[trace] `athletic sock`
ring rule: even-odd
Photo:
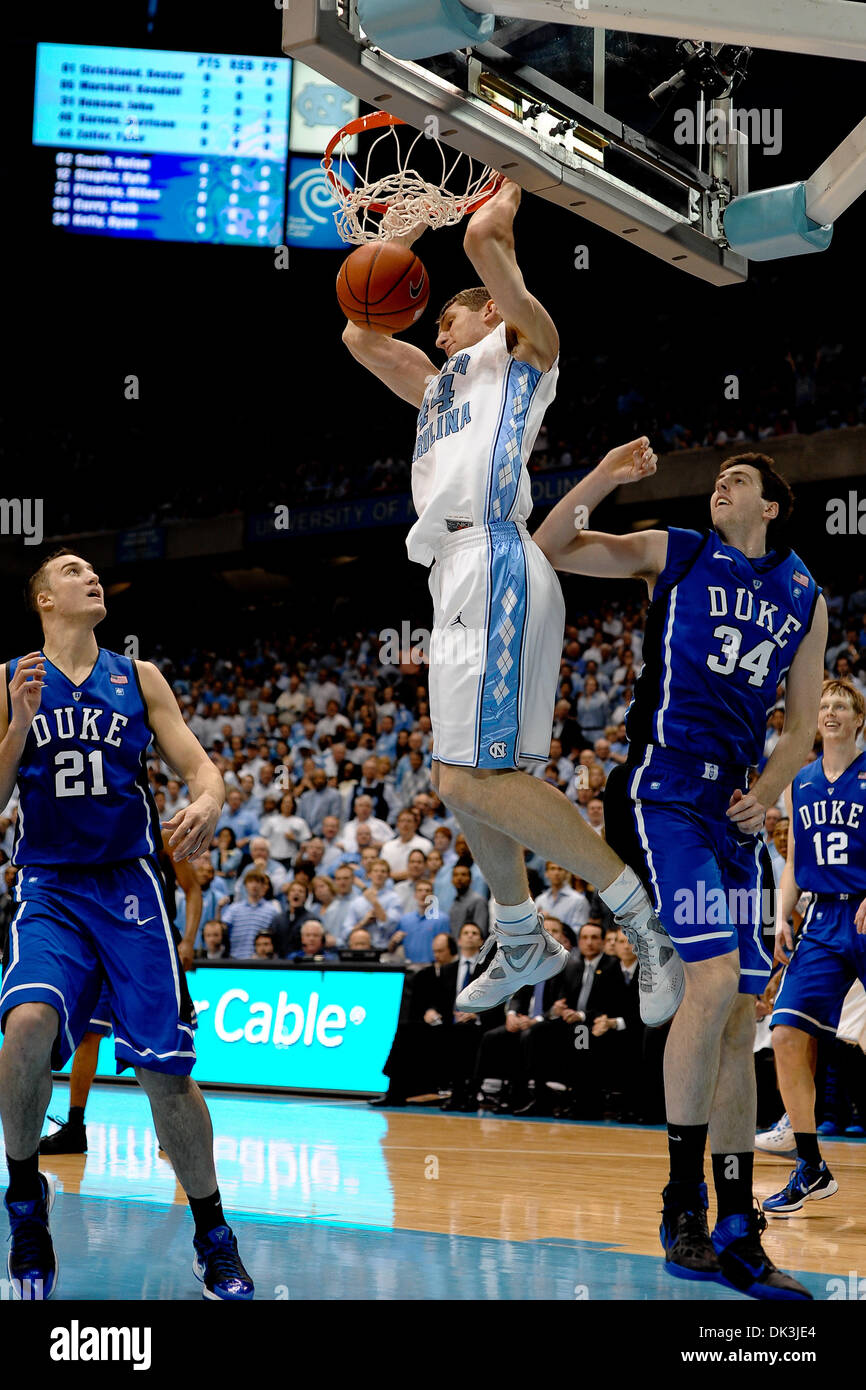
[[[73,1126],[84,1126],[84,1121],[85,1107],[69,1106],[68,1123]]]
[[[538,911],[532,899],[528,897],[522,903],[515,905],[502,905],[497,902],[493,903],[496,924],[507,934],[525,934],[535,929],[538,918]]]
[[[38,1148],[31,1157],[21,1160],[16,1160],[5,1154],[10,1177],[6,1198],[7,1202],[31,1201],[42,1196],[43,1190],[39,1175],[39,1153]]]
[[[685,1183],[699,1186],[704,1181],[704,1153],[708,1131],[708,1124],[690,1125],[667,1124],[670,1161],[670,1183]]]
[[[717,1220],[721,1221],[730,1215],[751,1213],[753,1205],[753,1175],[754,1155],[752,1150],[746,1152],[721,1154],[713,1153],[712,1158],[713,1175],[717,1201]]]
[[[212,1195],[202,1198],[187,1197],[195,1222],[195,1234],[197,1238],[204,1239],[215,1227],[227,1225],[221,1203],[220,1194],[218,1188]]]
[[[626,866],[608,887],[599,891],[599,896],[615,917],[627,905],[636,906],[639,900],[639,895],[647,896],[640,880],[633,870]]]
[[[804,1133],[795,1131],[794,1136],[798,1157],[805,1160],[808,1166],[819,1168],[822,1161],[816,1132]]]

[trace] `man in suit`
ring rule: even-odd
[[[572,715],[569,701],[565,699],[560,699],[555,706],[552,737],[560,740],[563,755],[570,759],[574,751],[582,749],[586,744],[578,722]]]
[[[642,1112],[641,1091],[641,1073],[644,1030],[639,1011],[639,985],[636,954],[624,933],[617,931],[608,935],[613,936],[614,956],[618,963],[621,977],[620,1011],[618,1015],[599,1014],[592,1023],[593,1038],[606,1038],[606,1052],[603,1057],[604,1073],[601,1079],[611,1107],[619,1120],[638,1115]]]
[[[507,1002],[504,1023],[489,1029],[481,1038],[477,1064],[476,1089],[483,1089],[481,1107],[498,1114],[511,1113],[516,1105],[525,1105],[528,1099],[525,1089],[526,1067],[526,1050],[530,1031],[543,1020],[553,1017],[552,1008],[560,993],[562,980],[556,976],[534,986],[527,986],[517,991]],[[569,949],[573,944],[559,919],[545,916],[545,928],[551,936]]]
[[[602,1103],[599,1070],[602,1039],[593,1038],[592,1026],[597,1016],[618,1016],[622,989],[620,969],[616,960],[604,954],[602,930],[598,923],[588,922],[581,929],[578,941],[580,960],[570,960],[558,978],[560,987],[549,1018],[542,1021],[529,1034],[526,1052],[527,1087],[535,1092],[528,1103],[515,1111],[517,1115],[531,1116],[549,1113],[550,1106],[545,1083],[552,1081],[571,1090],[571,1098],[557,1113],[570,1118],[594,1118],[600,1116]]]
[[[477,1084],[476,1071],[480,1045],[485,1034],[500,1025],[503,1019],[503,1006],[477,1014],[453,1010],[452,999],[452,1026],[443,1032],[446,1053],[444,1075],[446,1085],[451,1087],[451,1096],[441,1104],[441,1110],[460,1110],[465,1112],[477,1109]],[[455,997],[480,974],[477,961],[483,942],[481,930],[473,921],[467,921],[460,930],[458,938],[458,956],[455,975]]]
[[[441,1034],[445,1019],[451,1019],[456,991],[458,949],[455,939],[444,932],[437,935],[432,942],[433,964],[406,978],[404,986],[409,992],[404,1021],[399,1022],[383,1072],[389,1079],[388,1092],[367,1102],[373,1107],[404,1106],[408,1095],[425,1094],[438,1087],[438,1076],[442,1057]]]

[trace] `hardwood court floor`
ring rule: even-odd
[[[421,1108],[373,1110],[361,1102],[209,1093],[222,1198],[261,1299],[592,1299],[741,1300],[724,1286],[675,1280],[664,1274],[658,1241],[659,1195],[666,1177],[666,1135],[659,1129],[476,1117]],[[136,1087],[96,1086],[87,1109],[89,1153],[42,1160],[42,1169],[55,1175],[58,1195],[51,1222],[63,1266],[58,1298],[183,1300],[200,1296],[190,1271],[192,1227],[185,1200],[168,1161],[159,1157],[146,1099]],[[841,1139],[822,1146],[841,1191],[824,1202],[807,1204],[803,1215],[771,1222],[765,1245],[777,1265],[801,1276],[816,1299],[827,1299],[831,1281],[862,1267],[866,1245],[866,1142]],[[763,1197],[783,1186],[792,1163],[756,1158],[756,1192]],[[57,1084],[50,1113],[66,1115],[67,1085]]]

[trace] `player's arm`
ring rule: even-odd
[[[194,958],[194,945],[201,917],[203,898],[201,886],[197,876],[189,862],[183,860],[175,863],[175,873],[178,883],[185,894],[185,927],[183,937],[178,947],[179,958],[185,970],[191,969]],[[163,845],[169,853],[170,831],[163,830]]]
[[[508,328],[513,328],[519,342],[530,348],[542,371],[549,371],[559,352],[559,335],[548,311],[528,290],[514,254],[514,217],[520,204],[520,186],[506,178],[499,190],[468,219],[463,237],[463,248],[478,274],[482,285],[486,286]]]
[[[660,531],[649,531],[621,537],[585,531],[586,521],[594,508],[621,485],[638,481],[656,472],[657,458],[646,435],[610,450],[596,468],[567,493],[546,517],[532,537],[555,569],[598,577],[643,578],[652,586],[665,564],[667,549],[667,534]]]
[[[527,289],[515,255],[513,224],[521,196],[521,187],[506,178],[499,190],[469,218],[464,236],[464,250],[479,276],[480,281],[488,290],[508,328],[512,329],[540,369],[548,371],[559,353],[558,332],[548,312]]]
[[[189,788],[193,798],[189,806],[177,812],[163,827],[173,832],[167,844],[175,862],[193,858],[209,847],[224,800],[225,791],[223,779],[183,719],[173,693],[158,668],[150,662],[136,660],[135,664],[146,706],[148,719],[160,757],[174,770]]]
[[[437,368],[420,348],[387,335],[347,322],[342,337],[346,346],[353,357],[376,376],[399,397],[417,407],[421,406],[427,381],[437,374]]]
[[[9,688],[12,712],[11,722],[8,717],[6,690],[6,664],[0,665],[0,812],[5,808],[11,797],[17,781],[19,766],[31,725],[40,705],[45,671],[43,658],[39,652],[32,652],[19,660]]]
[[[795,834],[791,786],[785,791],[785,805],[789,823],[787,854],[777,897],[777,909],[775,947],[774,959],[781,964],[786,964],[794,943],[789,923],[800,894],[800,890],[796,882],[794,871],[795,851]]]
[[[756,833],[761,830],[766,809],[775,804],[784,788],[790,785],[794,776],[806,762],[814,741],[823,679],[828,626],[827,605],[822,594],[818,599],[811,627],[797,650],[786,681],[785,720],[782,733],[760,775],[748,793],[735,792],[727,814],[744,832]]]

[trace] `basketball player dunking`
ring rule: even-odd
[[[835,1036],[847,992],[856,978],[866,985],[866,752],[858,751],[857,740],[866,722],[866,702],[854,683],[832,679],[824,682],[817,727],[823,743],[823,756],[800,770],[785,795],[789,821],[788,853],[781,884],[775,958],[785,964],[793,951],[774,1004],[771,1026],[778,1081],[796,1143],[797,1163],[785,1188],[763,1201],[763,1209],[774,1216],[788,1216],[801,1210],[805,1203],[834,1195],[838,1185],[820,1155],[816,1125],[814,1080],[819,1036]],[[803,890],[813,895],[795,946],[787,923]]]
[[[441,370],[417,347],[349,322],[342,337],[353,356],[399,396],[420,409],[411,477],[418,520],[407,537],[409,557],[430,568],[434,621],[429,680],[434,740],[432,779],[443,801],[453,810],[492,893],[493,923],[483,954],[488,967],[457,996],[456,1009],[471,1013],[497,1006],[520,987],[552,977],[566,965],[569,952],[548,934],[530,896],[524,860],[524,845],[591,882],[636,946],[641,963],[642,1010],[645,1021],[659,1023],[673,1015],[684,986],[677,956],[655,918],[643,885],[555,788],[522,772],[521,763],[548,759],[564,627],[564,601],[555,573],[525,528],[532,507],[527,461],[558,378],[558,334],[549,314],[527,289],[514,255],[513,224],[520,198],[518,186],[506,180],[496,195],[469,218],[463,247],[484,286],[456,293],[441,311],[436,346],[447,355]],[[644,438],[611,452],[601,465],[613,486],[653,473],[656,459]],[[423,228],[399,239],[409,246]]]
[[[722,462],[710,503],[712,529],[704,533],[677,529],[616,536],[572,529],[567,495],[539,528],[536,539],[556,569],[609,578],[641,578],[652,598],[643,648],[644,664],[626,720],[629,745],[628,761],[611,772],[605,793],[606,827],[610,841],[651,887],[656,910],[685,963],[685,996],[670,1028],[665,1054],[665,1086],[671,1168],[660,1227],[668,1272],[684,1278],[717,1280],[757,1298],[811,1298],[807,1290],[772,1264],[760,1244],[766,1220],[753,1206],[752,1180],[756,1106],[754,1063],[755,995],[765,990],[773,960],[761,944],[763,885],[774,881],[759,835],[766,809],[774,804],[813,746],[827,632],[827,605],[799,556],[785,547],[767,550],[768,528],[791,512],[792,492],[767,456],[747,453]],[[761,756],[768,717],[783,678],[786,682],[785,727],[765,767],[749,790],[748,770]],[[717,1222],[710,1238],[703,1165],[708,1130],[718,1205]],[[583,482],[582,500],[592,506],[612,490],[599,470]]]
[[[10,1280],[16,1297],[46,1299],[55,1292],[58,1266],[48,1224],[54,1186],[38,1169],[38,1142],[52,1088],[51,1067],[62,1067],[86,1032],[105,979],[114,1030],[118,1073],[131,1066],[150,1101],[157,1131],[187,1194],[195,1223],[193,1267],[207,1299],[252,1299],[254,1289],[222,1211],[213,1159],[212,1125],[203,1097],[190,1075],[195,1059],[193,1010],[168,918],[157,854],[161,831],[146,777],[145,754],[152,740],[190,789],[192,802],[167,823],[175,859],[190,859],[210,844],[225,794],[222,779],[181,717],[171,690],[156,667],[98,647],[93,630],[107,615],[98,576],[84,559],[65,549],[46,559],[29,581],[30,601],[43,625],[43,650],[10,661],[0,675],[0,801],[7,802],[17,781],[20,799],[13,862],[19,869],[0,997],[0,1018],[5,1036],[0,1055],[0,1105],[10,1179],[5,1201],[11,1223]]]

